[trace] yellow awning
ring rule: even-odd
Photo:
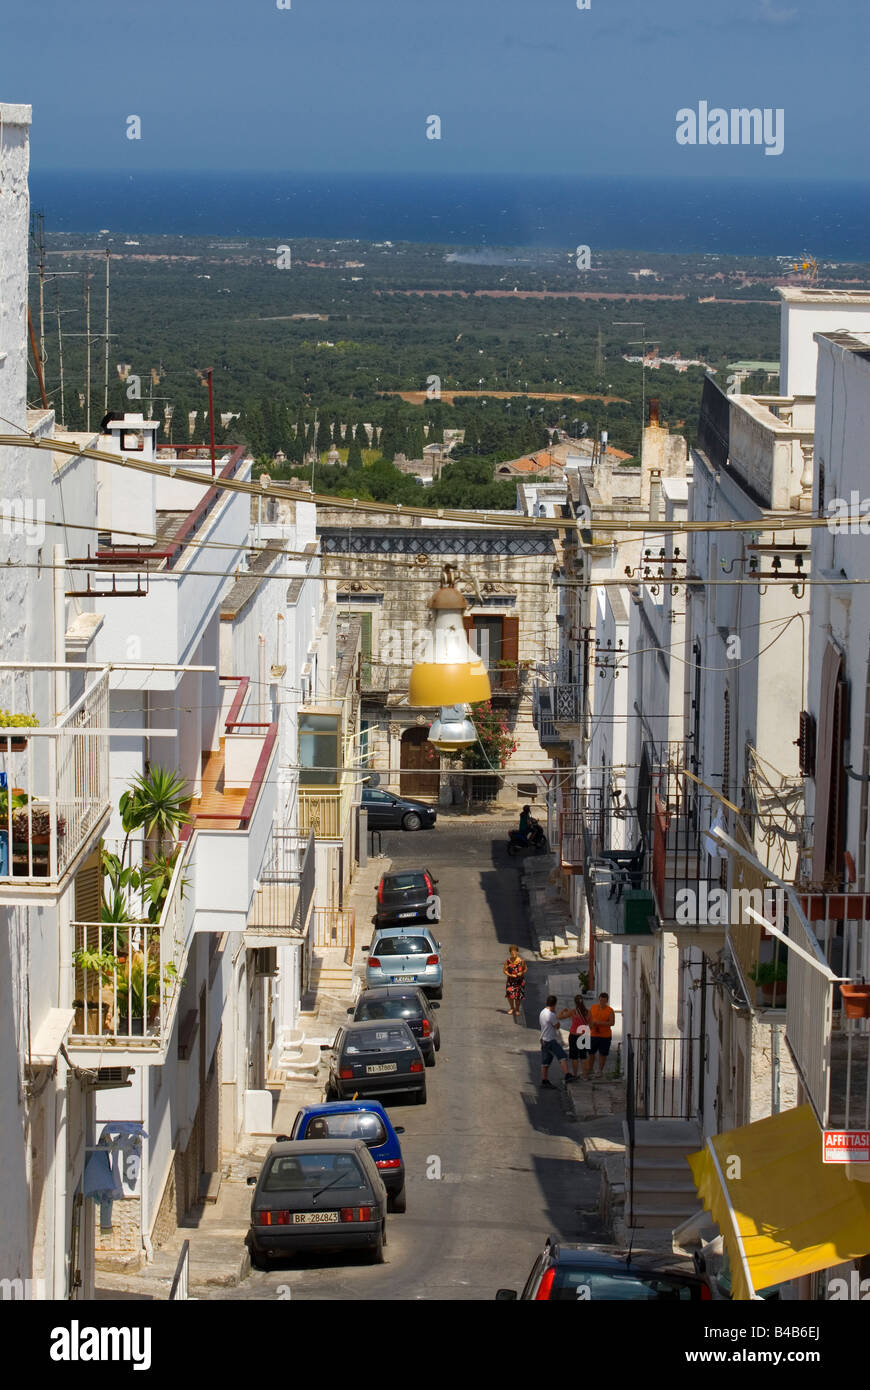
[[[699,1195],[718,1225],[728,1250],[734,1299],[748,1299],[753,1292],[870,1254],[870,1185],[848,1181],[843,1165],[822,1162],[822,1136],[811,1107],[807,1104],[709,1139],[707,1148],[687,1157]]]

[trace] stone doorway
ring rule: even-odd
[[[440,757],[428,742],[428,727],[416,726],[405,730],[401,738],[400,761],[400,794],[407,797],[437,800],[440,782]],[[427,756],[430,752],[435,755],[431,758]]]

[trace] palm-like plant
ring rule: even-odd
[[[157,838],[158,855],[163,855],[165,840],[173,838],[180,827],[192,820],[184,807],[189,798],[186,792],[186,780],[169,770],[153,766],[147,773],[138,775],[134,778],[131,791],[125,792],[120,799],[119,805],[127,838],[134,829],[144,829],[146,838]]]

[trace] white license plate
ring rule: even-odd
[[[398,913],[398,917],[401,919],[412,918],[416,916],[416,912],[413,911],[409,912]]]
[[[414,975],[397,975],[393,977],[394,981],[402,983],[407,982],[416,982],[418,976]]]
[[[336,1210],[332,1212],[295,1213],[293,1217],[293,1224],[338,1224],[340,1219],[339,1214]]]
[[[366,1074],[377,1074],[393,1072],[397,1071],[397,1065],[394,1061],[393,1063],[370,1065],[366,1067]]]

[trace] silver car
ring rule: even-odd
[[[432,998],[441,999],[443,990],[443,971],[441,955],[441,944],[428,929],[417,925],[404,928],[395,927],[377,929],[367,950],[370,954],[366,964],[366,988],[397,984],[413,984],[424,990]]]

